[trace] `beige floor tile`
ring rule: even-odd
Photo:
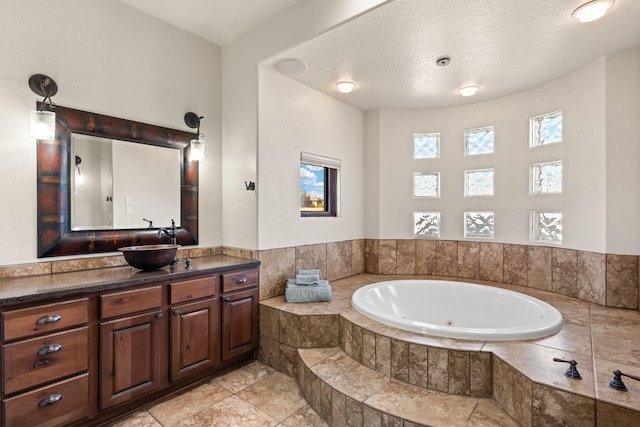
[[[299,389],[295,380],[279,372],[274,373],[251,385],[240,391],[237,396],[245,400],[277,420],[281,421],[290,416],[301,408],[307,404]]]
[[[145,410],[139,410],[123,418],[116,420],[105,425],[102,427],[164,427]]]
[[[210,381],[186,392],[173,396],[168,399],[154,405],[147,409],[157,420],[161,422],[163,427],[168,427],[180,425],[180,421],[190,416],[210,407],[214,404],[229,397],[232,393],[220,385]]]
[[[329,427],[321,418],[309,405],[306,405],[282,422],[281,425],[287,427]]]
[[[274,372],[274,370],[265,364],[258,362],[253,362],[251,363],[215,379],[215,382],[233,393],[235,393],[253,384]]]
[[[208,408],[179,422],[181,427],[191,426],[224,427],[238,426],[247,427],[275,427],[279,422],[247,402],[234,395],[212,405]]]

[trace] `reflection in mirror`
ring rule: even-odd
[[[75,231],[80,230],[98,230],[144,228],[149,226],[151,221],[153,227],[167,227],[171,225],[171,219],[176,219],[176,225],[180,227],[180,181],[181,165],[180,152],[175,149],[72,133],[71,138],[71,166],[74,170],[70,175],[72,179],[71,204],[71,229]]]

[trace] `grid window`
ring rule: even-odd
[[[494,152],[494,130],[493,126],[465,130],[465,155],[469,156],[483,154],[490,154]]]
[[[562,161],[552,161],[554,162],[538,163],[530,165],[530,181],[531,185],[530,190],[531,194],[562,193]]]
[[[414,237],[437,238],[440,236],[440,212],[414,212]]]
[[[562,141],[562,111],[559,110],[554,112],[534,117],[530,119],[530,147],[540,147],[548,144],[559,143]]]
[[[494,171],[493,167],[488,169],[474,170],[469,170],[465,171],[465,197],[484,196],[492,196],[494,193]]]
[[[531,212],[531,233],[530,240],[536,242],[562,244],[562,211],[535,210]]]
[[[439,158],[440,133],[419,133],[413,135],[414,139],[414,159],[428,159]]]
[[[426,197],[435,198],[440,197],[440,173],[436,172],[430,173],[414,173],[413,191],[414,197]]]
[[[468,211],[464,213],[464,234],[465,238],[494,238],[494,211]]]

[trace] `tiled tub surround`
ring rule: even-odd
[[[633,375],[640,375],[640,313],[635,310],[610,308],[536,288],[476,280],[467,281],[502,287],[534,296],[552,304],[562,312],[565,322],[563,330],[553,336],[527,341],[505,342],[478,342],[432,337],[396,329],[376,322],[355,311],[350,304],[351,295],[358,287],[379,281],[409,278],[439,278],[431,276],[417,276],[360,274],[346,279],[332,281],[334,300],[328,303],[287,304],[281,296],[262,301],[260,305],[260,358],[270,366],[299,380],[302,389],[312,406],[319,386],[318,413],[330,423],[344,415],[358,420],[381,411],[383,394],[348,396],[343,392],[349,389],[349,384],[333,384],[330,394],[326,389],[331,381],[322,378],[324,369],[331,364],[329,358],[348,358],[370,374],[387,377],[387,388],[418,387],[426,393],[446,393],[446,397],[477,398],[477,406],[492,416],[500,416],[499,412],[489,410],[487,402],[496,404],[520,425],[640,425],[640,384],[632,380],[626,380],[629,392],[620,392],[607,387],[614,368]],[[554,357],[577,360],[582,381],[572,380],[563,376],[568,364],[552,362]],[[314,353],[319,347],[327,354],[321,357]],[[404,425],[420,425],[408,417]],[[329,395],[337,400],[329,402]]]
[[[284,294],[286,279],[294,276],[298,269],[321,269],[321,278],[332,281],[363,273],[386,275],[431,275],[492,281],[544,290],[609,307],[638,309],[640,298],[639,257],[635,255],[607,254],[545,246],[521,245],[471,241],[429,240],[384,240],[366,239],[308,245],[258,251],[261,262],[261,300]]]

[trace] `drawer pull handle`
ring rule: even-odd
[[[40,349],[37,353],[38,356],[43,356],[60,351],[62,349],[62,345],[58,344],[51,344]]]
[[[53,394],[43,399],[38,403],[38,407],[42,408],[55,403],[59,402],[62,398],[62,394]]]
[[[234,283],[239,284],[244,284],[248,282],[248,278],[247,277],[243,277],[239,279],[233,279]]]
[[[42,325],[54,323],[60,321],[62,317],[60,315],[56,314],[49,314],[38,319],[36,322],[37,325]]]

